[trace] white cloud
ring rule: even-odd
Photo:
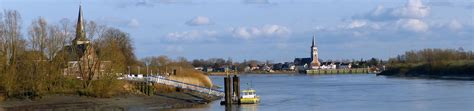
[[[198,16],[186,22],[187,25],[194,26],[206,25],[210,25],[211,24],[211,20],[207,17],[203,16]]]
[[[363,27],[367,25],[367,22],[359,20],[355,20],[351,22],[347,27],[347,28],[351,29]]]
[[[386,10],[382,5],[378,5],[370,14],[372,15],[370,16],[380,16],[386,12]]]
[[[392,14],[396,15],[395,16],[407,18],[421,18],[425,17],[429,14],[430,10],[430,8],[424,5],[423,4],[421,0],[409,0],[405,7],[398,8],[394,10],[393,10]]]
[[[243,27],[231,28],[230,31],[234,37],[242,38],[245,39],[249,39],[259,37],[283,37],[288,36],[291,32],[289,28],[283,26],[275,25],[265,25],[261,27]]]
[[[366,27],[377,30],[382,29],[386,29],[391,30],[391,28],[396,28],[408,31],[415,32],[425,32],[430,29],[428,24],[423,21],[425,17],[427,17],[430,13],[430,7],[424,5],[421,0],[406,0],[409,1],[405,5],[401,7],[391,8],[386,8],[380,5],[370,12],[363,15],[358,15],[354,16],[352,22],[345,27],[348,29],[353,29]],[[391,27],[388,25],[396,25],[396,27]],[[353,34],[356,35],[361,35],[359,34]]]
[[[108,17],[103,17],[99,19],[98,18],[98,22],[103,23],[109,25],[123,27],[136,28],[140,26],[140,22],[136,19],[135,18],[129,19],[125,19],[116,17],[106,16]]]
[[[129,27],[135,28],[139,26],[140,24],[138,20],[136,19],[131,19],[128,24]]]
[[[419,19],[402,19],[398,21],[397,22],[397,26],[398,24],[399,28],[403,28],[402,29],[414,32],[424,32],[428,31],[429,27],[425,22]]]
[[[424,18],[430,14],[430,7],[424,5],[421,0],[408,0],[408,1],[405,5],[401,7],[391,8],[385,8],[384,6],[380,5],[368,13],[360,15],[353,16],[354,19],[365,19],[375,21],[392,21],[392,20],[396,21],[400,19],[409,19],[413,18],[418,19]]]
[[[454,31],[461,30],[463,27],[463,25],[459,22],[457,20],[453,20],[448,24],[448,28]]]
[[[184,41],[201,40],[215,40],[215,38],[218,33],[217,31],[207,30],[202,31],[198,30],[190,30],[192,31],[175,32],[169,33],[165,36],[168,40],[175,41],[186,40]]]
[[[371,28],[377,30],[378,30],[382,28],[382,25],[374,23],[375,24],[371,24],[370,27]]]
[[[427,2],[427,5],[432,6],[436,6],[441,7],[439,6],[448,7],[454,6],[453,2],[445,0],[431,0]]]

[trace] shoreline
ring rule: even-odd
[[[229,75],[233,75],[235,74],[240,75],[244,75],[259,74],[301,74],[303,73],[299,73],[295,71],[279,71],[271,72],[257,71],[253,71],[255,72],[250,72],[234,73],[228,73]],[[213,76],[223,76],[227,75],[227,73],[222,72],[219,72],[215,73],[206,73],[206,75]]]
[[[411,77],[431,79],[455,80],[474,80],[474,61],[439,61],[441,62],[436,62],[428,63],[430,62],[422,63],[424,62],[418,63],[404,63],[394,64],[390,65],[387,69],[383,71],[376,75],[380,75],[396,77]]]
[[[406,78],[423,79],[430,79],[447,80],[453,80],[470,81],[474,81],[474,77],[470,76],[443,76],[427,75],[393,75],[379,74],[375,74],[378,76],[382,76],[398,78]]]
[[[151,96],[139,95],[124,95],[108,98],[99,98],[82,96],[72,95],[62,95],[58,94],[52,95],[48,95],[36,100],[22,99],[10,99],[0,102],[0,110],[160,110],[174,108],[183,108],[192,107],[196,105],[202,104],[206,104],[213,101],[221,99],[218,97],[211,97],[189,91],[179,91],[181,92],[161,93],[157,93]]]

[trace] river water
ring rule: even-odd
[[[261,111],[339,111],[435,111],[474,111],[474,81],[439,80],[398,78],[378,76],[371,74],[352,74],[330,75],[313,75],[291,74],[265,75],[266,74],[251,74],[247,75],[241,75],[241,89],[252,87],[257,90],[257,95],[261,96],[261,103],[256,105],[237,105],[230,107],[226,110]],[[219,100],[214,102],[190,108],[178,109],[173,109],[180,111],[222,111],[227,109],[219,104]],[[210,76],[214,83],[223,87],[223,76]]]

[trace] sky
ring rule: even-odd
[[[324,60],[359,59],[378,58],[387,59],[410,50],[417,50],[427,48],[444,48],[474,50],[474,0],[82,0],[84,19],[96,21],[98,23],[118,28],[130,34],[135,48],[135,54],[140,58],[148,56],[166,55],[172,57],[185,57],[189,59],[228,58],[238,61],[254,59],[278,62],[293,61],[294,58],[310,57],[310,49],[312,37],[315,36],[320,58]],[[18,10],[22,17],[23,30],[27,29],[32,20],[41,16],[51,23],[57,23],[64,18],[76,21],[80,0],[0,0],[0,9]]]

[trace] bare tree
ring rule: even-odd
[[[20,28],[21,30],[21,25],[20,20],[21,22],[21,17],[17,11],[11,10],[5,10],[4,12],[5,16],[4,23],[5,27],[6,41],[6,48],[7,64],[11,64],[16,62],[16,57],[18,52],[19,46],[20,48],[19,44],[21,41],[22,40],[21,35]]]
[[[29,40],[32,50],[40,52],[38,53],[40,54],[45,54],[46,47],[47,43],[48,31],[48,25],[45,19],[41,17],[37,18],[39,19],[33,21],[30,26],[28,33],[30,35]],[[41,60],[43,56],[41,55],[37,55],[38,58],[37,59]]]
[[[96,23],[97,22],[91,21],[87,22],[86,23],[86,28],[87,36],[89,40],[93,40],[97,38],[95,37],[101,37],[105,32],[107,28],[105,25],[101,25]]]
[[[18,12],[13,10],[4,10],[4,14],[2,29],[2,37],[3,39],[1,44],[3,49],[2,49],[4,53],[3,60],[5,60],[4,72],[0,75],[2,80],[0,80],[1,84],[3,88],[7,93],[7,96],[11,95],[13,90],[14,90],[18,71],[17,70],[17,61],[18,53],[24,50],[26,43],[21,37],[21,30],[20,32],[21,24],[21,18]]]
[[[61,19],[60,22],[60,27],[59,25],[61,32],[62,36],[67,39],[64,41],[71,41],[73,39],[72,32],[73,27],[72,26],[74,25],[71,25],[71,21],[69,19],[65,18],[63,19]]]
[[[50,61],[51,60],[52,60],[62,48],[66,45],[67,41],[67,36],[63,36],[65,35],[61,32],[61,30],[58,26],[54,25],[50,26],[49,27],[49,36],[47,38],[46,55]]]
[[[29,37],[29,43],[31,50],[28,54],[23,56],[22,58],[27,60],[21,63],[22,66],[26,68],[21,72],[26,74],[19,76],[24,78],[21,79],[24,80],[30,81],[23,84],[29,84],[23,89],[29,90],[33,90],[30,92],[41,92],[45,85],[44,84],[45,78],[48,74],[45,66],[47,66],[45,58],[45,52],[47,43],[48,29],[48,25],[45,19],[41,17],[37,18],[39,19],[33,21],[30,26],[28,31]]]
[[[169,57],[165,56],[161,55],[163,56],[159,56],[157,59],[159,60],[157,60],[158,62],[159,67],[160,66],[164,66],[169,64],[171,61],[171,59]]]
[[[6,52],[7,44],[6,46],[7,42],[6,36],[5,32],[6,34],[6,30],[3,20],[3,15],[4,14],[0,13],[0,74],[3,73],[4,69],[7,69],[5,68],[6,64]]]

